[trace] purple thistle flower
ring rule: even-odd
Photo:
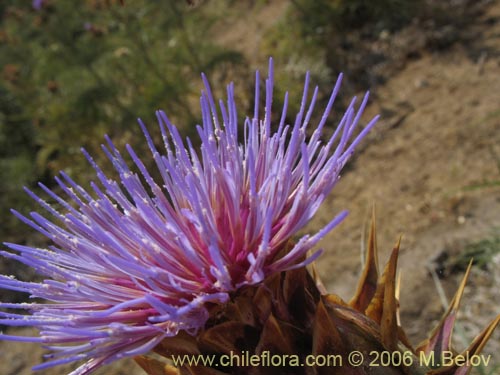
[[[271,128],[271,112],[273,92],[273,67],[271,59],[265,87],[265,107],[262,121],[259,106],[259,75],[256,73],[255,106],[253,118],[247,117],[243,125],[243,144],[239,143],[238,126],[233,83],[227,87],[227,103],[220,101],[217,108],[204,75],[205,91],[200,95],[203,125],[197,128],[202,145],[198,155],[188,138],[184,144],[177,129],[161,110],[157,114],[165,149],[160,153],[143,123],[139,121],[161,177],[161,181],[155,181],[131,147],[126,147],[140,175],[132,171],[108,137],[103,149],[121,178],[117,181],[108,178],[88,154],[83,152],[95,170],[100,183],[90,183],[92,191],[85,190],[63,172],[55,179],[66,196],[59,196],[40,183],[41,188],[64,209],[58,211],[33,192],[26,190],[48,213],[47,218],[34,211],[27,217],[13,211],[18,218],[50,239],[54,244],[46,249],[7,243],[12,252],[1,252],[3,256],[18,260],[49,278],[40,283],[20,281],[8,276],[0,276],[0,288],[27,292],[33,297],[46,299],[49,303],[0,303],[0,308],[28,310],[31,314],[0,312],[0,324],[12,326],[34,326],[40,330],[40,337],[21,337],[2,334],[1,339],[44,343],[52,351],[46,362],[33,368],[40,369],[79,360],[87,362],[71,374],[86,374],[100,366],[123,357],[146,353],[166,337],[185,330],[193,334],[204,325],[209,315],[207,308],[210,304],[221,304],[229,300],[229,294],[243,286],[259,283],[271,274],[304,266],[318,257],[320,250],[305,259],[306,253],[347,215],[343,211],[316,234],[304,236],[292,244],[288,241],[308,223],[339,178],[339,174],[355,147],[376,122],[376,117],[350,142],[367,102],[367,94],[356,111],[353,98],[332,137],[324,142],[320,138],[340,86],[341,76],[337,81],[320,123],[307,139],[306,134],[318,92],[316,87],[308,104],[309,75],[307,75],[300,110],[293,125],[285,125],[288,97],[286,93],[280,121],[274,133]]]
[[[45,1],[46,0],[32,0],[32,5],[33,9],[37,10],[41,10],[44,5]]]

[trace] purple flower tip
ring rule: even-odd
[[[33,9],[37,10],[41,10],[45,2],[45,0],[33,0],[32,3],[32,5]]]
[[[307,258],[306,253],[346,216],[341,213],[316,234],[304,236],[293,243],[289,240],[308,223],[337,181],[341,170],[360,141],[375,123],[376,117],[352,140],[355,128],[367,103],[367,95],[356,110],[354,98],[332,136],[322,141],[322,132],[340,86],[341,76],[337,81],[320,122],[308,137],[306,129],[311,119],[318,89],[308,98],[309,75],[307,75],[299,112],[293,124],[286,124],[287,94],[279,122],[272,125],[273,67],[271,59],[265,85],[264,112],[260,108],[258,72],[256,79],[254,114],[239,127],[232,83],[227,88],[227,101],[216,106],[208,83],[204,75],[205,91],[201,94],[202,125],[197,128],[201,143],[200,151],[195,150],[189,140],[183,141],[177,129],[163,112],[156,113],[165,147],[159,151],[143,123],[139,122],[161,178],[155,181],[131,146],[126,147],[139,173],[134,173],[108,137],[103,149],[119,175],[119,180],[110,179],[83,149],[84,154],[95,170],[99,183],[91,183],[91,189],[85,190],[63,172],[56,179],[63,195],[58,195],[40,183],[41,189],[63,209],[57,210],[29,189],[25,190],[48,213],[44,216],[33,211],[28,217],[12,211],[18,218],[53,241],[53,245],[46,249],[7,243],[12,252],[0,252],[3,256],[15,259],[33,268],[47,279],[40,283],[20,281],[8,276],[0,275],[0,288],[21,291],[49,301],[45,303],[0,303],[0,308],[27,310],[32,314],[0,312],[0,324],[15,326],[36,326],[40,331],[40,337],[21,337],[0,335],[2,339],[39,342],[54,350],[48,361],[34,368],[40,369],[80,360],[87,362],[71,374],[87,374],[102,365],[123,357],[146,353],[166,337],[175,335],[182,329],[194,334],[208,319],[207,305],[226,303],[230,293],[245,285],[257,284],[273,273],[304,266],[316,258],[320,251]]]

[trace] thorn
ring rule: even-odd
[[[396,298],[396,276],[398,259],[401,240],[401,235],[393,249],[390,259],[384,273],[384,288],[381,323],[381,328],[382,342],[387,349],[396,350],[398,342],[398,331],[397,316],[398,304]]]
[[[348,304],[353,308],[364,313],[375,295],[377,288],[377,284],[379,275],[378,268],[378,255],[376,235],[376,230],[375,207],[373,207],[372,216],[367,247],[366,261],[363,268],[362,274],[360,278],[356,292],[354,296]]]
[[[429,353],[432,351],[439,353],[451,350],[451,344],[452,334],[458,311],[465,287],[467,281],[472,267],[472,260],[471,260],[463,278],[447,310],[439,323],[431,332],[430,337],[417,346],[417,352],[422,352]]]

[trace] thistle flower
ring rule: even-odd
[[[42,9],[43,5],[44,7],[45,0],[32,0],[32,5],[33,9],[37,10],[37,11]]]
[[[217,109],[208,83],[204,75],[205,90],[201,94],[202,126],[197,126],[202,148],[197,152],[188,138],[184,143],[177,129],[162,111],[156,112],[165,150],[159,151],[143,123],[139,122],[162,179],[155,181],[131,146],[125,146],[139,173],[134,172],[108,137],[102,147],[119,176],[118,180],[109,179],[86,151],[82,151],[96,172],[99,183],[90,182],[91,189],[84,189],[63,172],[55,179],[65,195],[59,196],[41,183],[40,188],[63,209],[58,210],[29,189],[25,190],[47,213],[45,217],[34,211],[28,216],[12,211],[22,221],[50,239],[54,244],[46,249],[10,243],[4,244],[14,252],[1,252],[3,256],[17,260],[33,268],[47,279],[40,283],[20,281],[8,276],[0,276],[0,288],[27,292],[33,297],[45,299],[47,303],[0,303],[0,308],[27,310],[32,314],[0,312],[0,324],[12,326],[34,326],[40,330],[40,337],[21,337],[2,334],[1,339],[42,343],[53,351],[47,355],[48,361],[33,368],[40,369],[81,360],[87,361],[71,374],[86,374],[102,365],[124,357],[147,353],[164,339],[183,331],[194,334],[208,321],[210,306],[227,303],[231,293],[245,286],[258,284],[273,274],[302,267],[317,258],[321,250],[307,257],[309,251],[347,215],[343,211],[315,235],[305,235],[293,243],[289,240],[307,224],[336,183],[340,172],[356,146],[375,123],[376,117],[350,142],[367,102],[367,94],[356,111],[354,98],[331,137],[325,141],[320,138],[342,81],[339,77],[320,122],[308,138],[306,129],[311,119],[318,92],[316,87],[308,102],[309,75],[307,75],[300,108],[293,125],[285,124],[288,99],[286,94],[279,123],[272,126],[273,68],[271,59],[265,87],[264,114],[259,107],[259,73],[256,76],[254,116],[245,118],[241,137],[232,83],[227,87],[227,102],[220,101]]]

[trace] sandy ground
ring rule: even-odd
[[[500,23],[490,21],[500,16],[500,6],[497,1],[474,25],[481,35],[471,46],[457,45],[443,54],[427,54],[409,64],[375,92],[369,113],[387,113],[350,170],[343,176],[313,225],[326,222],[334,212],[348,208],[351,215],[322,242],[326,252],[318,265],[328,288],[346,298],[352,296],[359,273],[361,235],[369,217],[372,204],[376,204],[380,258],[385,261],[398,236],[403,234],[400,270],[402,277],[401,303],[403,323],[414,342],[421,340],[443,311],[438,289],[442,286],[450,300],[462,274],[444,275],[439,287],[434,283],[428,269],[436,267],[435,259],[444,253],[452,258],[462,251],[465,245],[500,232],[500,188],[498,184],[500,173],[500,59]],[[474,335],[500,312],[500,260],[498,256],[486,272],[474,268],[466,291],[459,320],[465,337]],[[500,361],[499,331],[487,348]],[[461,337],[457,338],[457,348],[463,348]]]

